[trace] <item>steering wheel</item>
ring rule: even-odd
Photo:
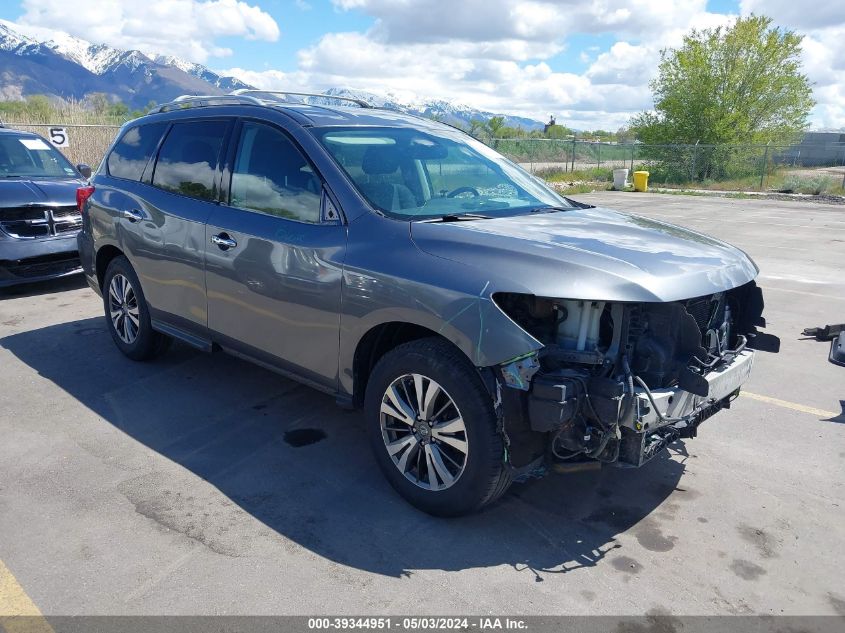
[[[463,193],[471,193],[475,197],[480,197],[480,193],[476,188],[468,186],[462,186],[464,187],[459,187],[449,192],[446,196],[448,198],[453,198]]]

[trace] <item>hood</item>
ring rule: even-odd
[[[63,179],[59,180],[15,178],[0,178],[0,208],[5,208],[25,206],[31,204],[54,204],[58,206],[76,205],[76,189],[83,185],[84,181],[80,179]]]
[[[546,297],[615,301],[672,301],[706,295],[736,287],[753,279],[759,270],[744,252],[722,241],[676,226],[637,216],[599,208],[448,223],[415,222],[411,224],[412,239],[422,251],[481,270],[490,280],[493,291],[523,292]]]

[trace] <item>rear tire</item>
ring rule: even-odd
[[[154,330],[151,325],[149,310],[137,275],[125,256],[118,256],[110,262],[105,273],[102,291],[105,315],[108,329],[119,350],[129,358],[138,361],[150,360],[166,352],[172,341],[169,337]]]
[[[368,381],[365,399],[367,431],[376,460],[384,475],[397,492],[420,510],[436,516],[458,516],[477,511],[503,494],[511,483],[509,466],[505,463],[504,439],[498,429],[492,400],[475,368],[461,352],[444,340],[431,337],[406,343],[385,354],[376,365]]]

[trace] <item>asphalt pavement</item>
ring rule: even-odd
[[[842,568],[845,561],[845,369],[827,363],[828,344],[801,339],[802,328],[845,321],[845,207],[821,204],[608,192],[574,196],[581,201],[626,210],[713,234],[746,250],[760,267],[770,331],[782,337],[779,355],[758,354],[747,394],[703,425],[697,439],[684,441],[639,471],[605,468],[598,472],[552,476],[514,488],[501,502],[479,515],[453,520],[434,519],[415,510],[397,496],[378,472],[365,440],[361,414],[339,410],[331,398],[223,354],[205,355],[180,345],[159,361],[139,365],[120,355],[107,334],[99,298],[79,279],[37,285],[0,298],[0,578],[44,614],[643,614],[845,614]],[[300,430],[307,443],[291,440],[291,430]]]

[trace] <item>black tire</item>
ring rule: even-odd
[[[129,358],[138,361],[150,360],[166,352],[172,342],[171,338],[154,330],[151,325],[149,309],[146,302],[140,282],[133,268],[125,256],[118,256],[109,263],[105,274],[102,288],[103,302],[107,327],[118,349]],[[110,315],[110,290],[113,279],[120,275],[129,282],[137,304],[137,335],[129,342],[122,339]]]
[[[492,399],[476,370],[460,351],[444,340],[432,337],[413,341],[401,345],[384,355],[375,366],[368,381],[365,397],[365,411],[367,431],[375,457],[384,475],[397,492],[414,506],[427,513],[437,516],[459,516],[477,511],[503,494],[511,483],[509,466],[505,463],[504,439],[498,430]],[[410,374],[419,374],[437,382],[447,393],[459,411],[464,423],[467,448],[463,469],[455,482],[445,489],[437,490],[424,489],[408,479],[399,469],[390,456],[382,433],[381,408],[386,391],[398,378]]]

